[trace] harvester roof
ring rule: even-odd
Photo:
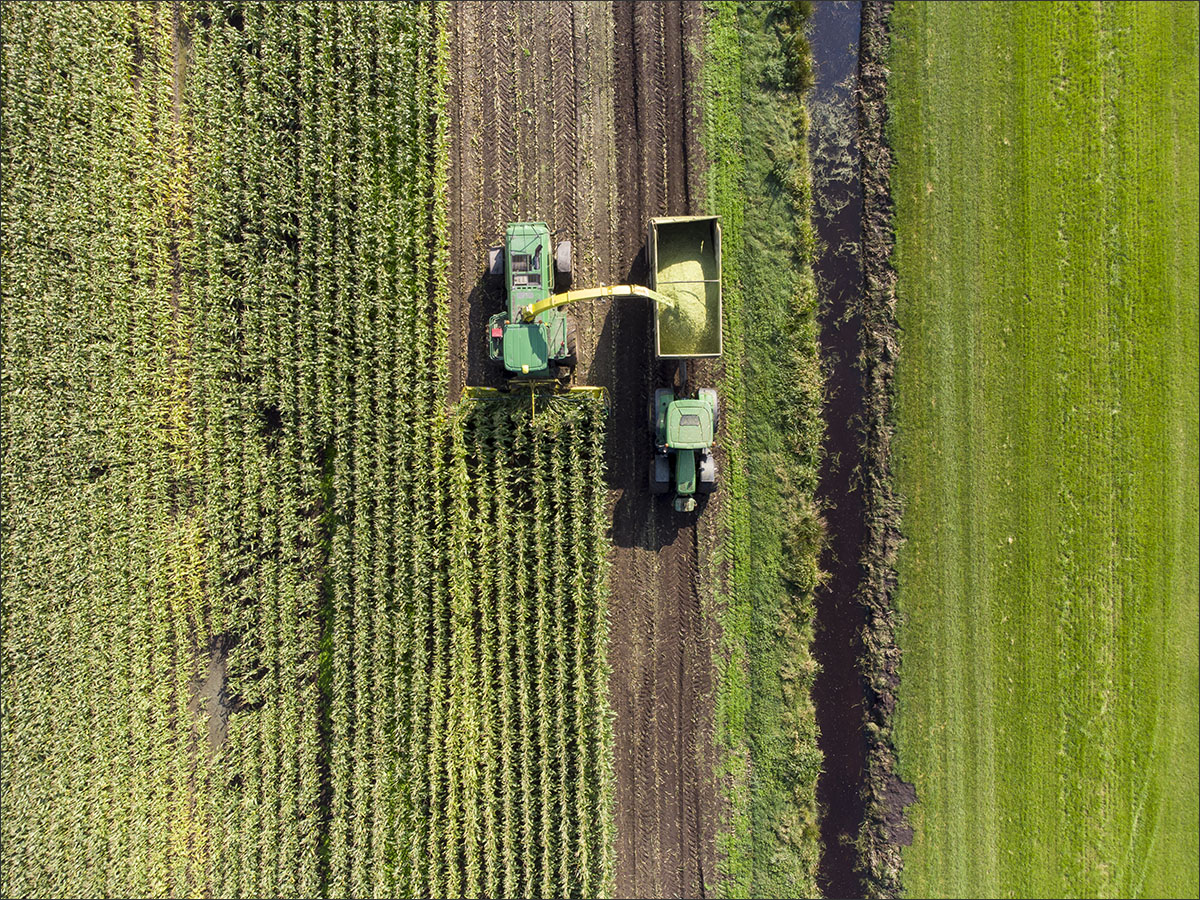
[[[548,296],[552,287],[551,272],[553,262],[549,228],[545,223],[537,222],[510,223],[507,229],[505,245],[508,256],[506,267],[509,291],[510,316],[516,317],[516,310],[520,305],[538,301]]]
[[[546,327],[540,323],[513,323],[506,326],[503,331],[503,361],[506,369],[512,372],[526,374],[542,372],[547,369],[549,356]]]

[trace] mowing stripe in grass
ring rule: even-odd
[[[1171,4],[905,4],[894,11],[891,94],[901,349],[897,386],[897,480],[906,503],[899,597],[904,657],[897,733],[902,772],[918,789],[914,844],[905,854],[904,884],[913,895],[1194,895],[1197,891],[1197,266],[1197,7]]]

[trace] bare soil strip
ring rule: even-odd
[[[507,220],[545,219],[574,243],[576,285],[645,281],[644,236],[649,216],[701,213],[703,158],[698,142],[701,105],[697,73],[703,38],[703,10],[696,3],[497,3],[454,4],[451,62],[451,400],[455,402],[466,384],[500,386],[503,380],[487,359],[482,332],[488,316],[502,307],[502,295],[482,279],[485,249],[501,240]],[[704,896],[714,870],[717,796],[712,773],[712,658],[715,628],[700,605],[696,515],[678,515],[648,494],[645,482],[650,449],[646,408],[652,389],[672,383],[675,366],[660,366],[653,358],[650,308],[636,299],[622,305],[578,307],[579,383],[604,385],[611,398],[608,457],[612,534],[610,663],[617,779],[616,891],[619,896]],[[689,374],[694,385],[714,382],[712,366],[693,366]]]

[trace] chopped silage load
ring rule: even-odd
[[[713,293],[704,282],[705,275],[701,261],[686,258],[658,270],[658,291],[674,301],[670,307],[659,304],[660,353],[664,355],[686,355],[713,352],[708,346],[715,343],[712,338],[712,323],[716,316],[716,298],[708,296]]]

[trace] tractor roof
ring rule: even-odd
[[[673,449],[686,450],[705,449],[713,444],[713,429],[712,410],[706,402],[693,399],[683,399],[672,402],[667,412],[666,427],[667,444]]]

